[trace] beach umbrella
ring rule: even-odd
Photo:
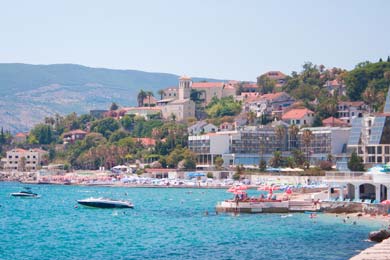
[[[234,187],[232,187],[228,189],[227,192],[232,192],[233,193],[237,191],[238,190]]]
[[[240,185],[242,186],[237,186],[236,189],[239,190],[246,190],[249,188],[245,185]]]
[[[390,205],[390,200],[385,200],[381,202],[381,204],[386,205]]]
[[[287,188],[286,192],[285,193],[289,195],[292,194],[292,189],[291,188]]]
[[[236,195],[240,195],[245,194],[245,192],[241,190],[238,190],[233,193]]]

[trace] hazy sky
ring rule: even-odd
[[[254,1],[206,0],[202,1],[170,0],[151,1],[145,0],[134,1],[65,0],[61,1],[19,0],[6,1],[0,0],[0,62],[19,62],[36,64],[75,63],[95,67],[130,69],[229,79],[248,80],[255,80],[256,76],[268,70],[280,70],[289,74],[294,70],[299,70],[305,61],[350,69],[359,62],[367,60],[376,61],[381,57],[386,58],[390,53],[390,1],[325,0],[321,1],[304,0],[266,1]]]

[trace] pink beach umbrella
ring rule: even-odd
[[[246,190],[249,188],[245,185],[240,185],[242,186],[237,186],[236,189],[239,190]]]
[[[292,189],[290,188],[288,188],[285,193],[289,195],[292,194]]]
[[[245,193],[245,192],[241,190],[238,190],[233,193],[236,195],[241,195]]]
[[[227,191],[228,192],[229,192],[233,193],[237,191],[238,190],[234,187],[229,188]]]
[[[390,200],[385,200],[381,202],[381,204],[386,205],[390,205]]]

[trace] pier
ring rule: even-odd
[[[274,201],[268,200],[266,201],[224,201],[217,204],[216,209],[219,212],[231,212],[254,213],[281,213],[296,212],[315,211],[319,211],[319,205],[314,206],[312,202],[306,201]]]
[[[387,239],[363,251],[359,254],[351,258],[350,260],[389,260],[390,258],[390,239]]]

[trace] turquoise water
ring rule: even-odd
[[[338,218],[322,214],[314,221],[304,214],[295,214],[291,217],[282,218],[277,214],[265,214],[233,216],[229,214],[214,215],[215,203],[230,196],[224,190],[186,189],[164,188],[125,188],[31,185],[33,191],[43,195],[37,199],[10,198],[9,194],[20,190],[23,185],[18,183],[0,183],[0,259],[347,259],[363,249],[373,245],[365,240],[369,231],[379,228],[379,224],[358,223],[357,225],[345,224]],[[77,199],[103,196],[133,200],[135,209],[122,209],[118,210],[75,207]],[[211,213],[207,216],[203,215],[206,210]]]

